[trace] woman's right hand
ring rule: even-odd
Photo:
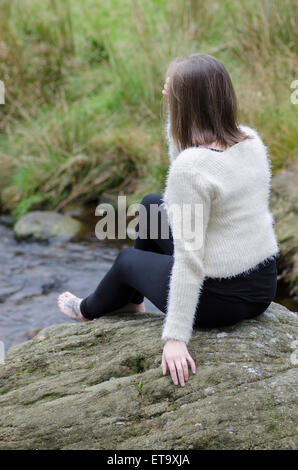
[[[163,350],[161,368],[162,366],[163,375],[165,375],[168,367],[173,382],[176,386],[180,382],[181,387],[185,387],[185,382],[189,379],[188,363],[190,364],[193,375],[196,373],[196,368],[195,363],[193,359],[190,355],[187,348],[186,343],[182,341],[173,339],[168,339],[165,344]]]
[[[163,91],[162,89],[162,93],[167,100],[168,100],[168,88],[170,77],[168,76],[165,81]]]

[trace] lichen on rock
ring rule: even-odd
[[[231,327],[216,329],[196,329],[189,344],[189,350],[196,363],[197,373],[192,374],[184,387],[174,385],[169,375],[163,377],[160,365],[162,350],[160,336],[163,315],[146,313],[109,315],[85,324],[69,324],[52,326],[39,332],[33,339],[10,349],[4,365],[0,366],[0,449],[181,449],[284,449],[297,447],[296,421],[297,411],[295,383],[297,379],[296,361],[292,359],[297,331],[297,315],[278,304],[272,303],[268,310],[256,319],[243,322]]]
[[[271,204],[271,208],[275,218],[275,228],[280,247],[280,255],[278,259],[278,265],[280,276],[286,283],[290,285],[290,295],[298,295],[298,193],[297,189],[298,171],[298,162],[276,173],[272,180]]]

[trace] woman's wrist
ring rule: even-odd
[[[182,343],[187,344],[184,341],[176,338],[168,338],[165,342],[165,344],[171,343],[175,344],[173,343]]]

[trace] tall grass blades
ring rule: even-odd
[[[6,85],[6,104],[0,107],[0,211],[11,211],[16,218],[32,208],[52,208],[62,210],[73,201],[96,201],[102,192],[107,190],[129,194],[134,203],[149,191],[162,192],[168,163],[166,143],[163,133],[163,97],[161,93],[168,63],[175,57],[200,52],[212,54],[224,62],[232,77],[240,103],[240,122],[257,128],[269,149],[273,171],[292,163],[296,157],[296,132],[297,108],[290,100],[292,80],[296,79],[297,47],[297,0],[209,0],[149,0],[43,0],[1,0],[0,29],[0,78]]]

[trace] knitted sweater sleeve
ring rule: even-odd
[[[204,251],[207,225],[209,220],[211,201],[211,189],[205,180],[198,172],[194,172],[192,167],[182,166],[178,163],[183,155],[183,151],[178,158],[170,168],[167,178],[166,189],[164,199],[169,221],[172,231],[174,242],[174,261],[170,278],[167,302],[167,309],[162,331],[162,340],[175,339],[188,343],[192,334],[196,308],[204,280]],[[192,233],[194,238],[189,238]],[[179,212],[184,215],[179,216]]]

